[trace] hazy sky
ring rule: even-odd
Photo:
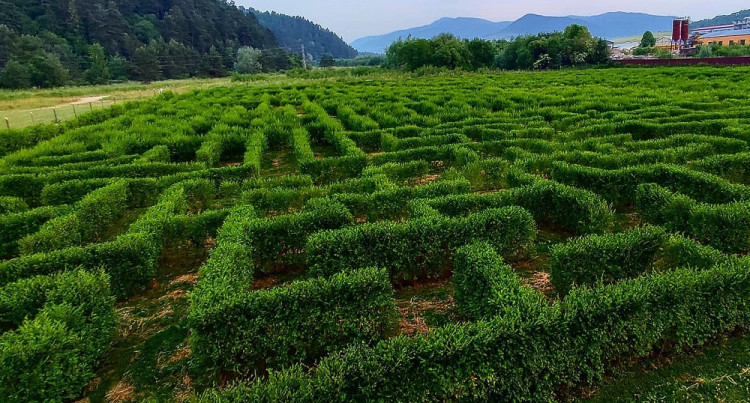
[[[442,17],[477,17],[495,21],[514,20],[528,13],[559,16],[570,15],[593,15],[611,11],[630,11],[661,15],[689,16],[694,19],[710,18],[722,14],[729,14],[749,7],[747,0],[631,0],[623,1],[589,0],[396,0],[234,0],[238,4],[252,7],[262,11],[271,10],[286,14],[303,16],[338,33],[348,42],[363,36],[387,33],[393,31],[427,24]]]

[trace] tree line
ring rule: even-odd
[[[261,25],[254,15],[245,13],[226,0],[81,0],[34,1],[22,0],[0,0],[0,88],[53,87],[71,84],[101,84],[116,80],[134,79],[148,81],[196,76],[215,77],[225,75],[234,69],[239,49],[246,47],[261,50],[262,71],[290,68],[298,58],[292,57],[280,49],[272,32]]]
[[[450,34],[443,34],[431,39],[419,39],[409,38],[395,42],[386,50],[385,67],[413,70],[428,66],[454,69],[475,70],[483,68],[496,68],[512,70],[519,69],[527,70],[557,68],[569,66],[594,65],[609,62],[610,49],[605,39],[593,37],[586,27],[578,25],[570,25],[562,32],[544,33],[536,35],[519,36],[509,40],[460,39]]]

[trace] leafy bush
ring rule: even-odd
[[[24,297],[18,294],[31,292],[20,283],[15,288],[5,287],[2,292],[2,301],[16,307],[15,318],[4,316],[3,320],[11,319],[17,321],[23,313],[39,313],[23,321],[17,329],[3,333],[0,337],[0,395],[13,401],[30,400],[44,400],[57,401],[75,398],[94,376],[97,362],[108,348],[115,324],[114,299],[110,296],[107,276],[101,272],[91,273],[77,271],[58,275],[44,287],[44,296],[30,296]],[[19,311],[16,302],[7,300],[21,298],[28,301],[28,297],[37,298],[32,304],[26,303],[27,312]]]
[[[490,243],[478,243],[459,248],[456,253],[452,281],[455,288],[454,297],[462,313],[471,320],[490,319],[496,316],[508,316],[530,318],[539,314],[542,309],[546,304],[541,294],[532,289],[522,285],[512,268],[504,264],[501,257],[497,254]]]
[[[713,247],[726,252],[745,252],[750,250],[750,202],[738,202],[727,204],[712,204],[700,203],[684,195],[672,192],[655,184],[643,184],[638,187],[636,197],[636,207],[646,221],[665,226],[672,231],[684,232]]]
[[[591,286],[601,283],[610,283],[623,279],[635,277],[651,269],[655,257],[662,247],[667,238],[665,231],[661,227],[646,226],[616,234],[594,235],[581,238],[562,244],[554,246],[551,250],[551,265],[550,270],[551,280],[559,294],[566,295],[574,286],[587,285]]]
[[[455,251],[458,247],[480,240],[487,240],[505,256],[513,256],[524,250],[536,235],[536,226],[529,212],[517,207],[507,207],[500,209],[490,209],[466,217],[454,218],[425,217],[400,223],[386,221],[313,234],[307,241],[307,261],[311,275],[328,276],[357,267],[365,267],[369,264],[387,268],[392,278],[398,280],[412,280],[439,276],[450,262],[450,251]]]
[[[352,343],[372,344],[382,338],[391,325],[395,312],[391,286],[386,271],[368,269],[346,273],[341,273],[328,279],[321,278],[295,282],[287,286],[247,293],[213,314],[219,317],[203,319],[200,311],[191,313],[194,329],[200,335],[199,342],[215,344],[210,352],[198,344],[196,353],[210,353],[210,361],[224,370],[243,373],[248,373],[300,362],[309,364],[326,354],[334,352]],[[207,327],[208,322],[217,328]]]

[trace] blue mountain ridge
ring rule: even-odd
[[[461,38],[505,39],[521,35],[530,35],[546,32],[562,31],[571,24],[585,25],[593,35],[609,39],[639,35],[648,30],[655,32],[671,30],[673,16],[660,16],[641,13],[619,12],[611,12],[593,16],[546,16],[535,14],[528,14],[515,21],[507,21],[495,22],[479,18],[442,18],[429,25],[401,30],[381,35],[363,37],[353,41],[349,44],[359,51],[373,53],[384,53],[389,45],[400,38],[405,39],[410,36],[414,38],[431,38],[442,33],[449,33]]]

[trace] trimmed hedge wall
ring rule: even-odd
[[[200,309],[191,309],[191,322],[197,337],[195,354],[208,354],[204,359],[222,369],[247,375],[255,372],[262,373],[267,369],[297,363],[309,364],[326,355],[337,351],[351,344],[371,344],[383,338],[395,319],[395,307],[392,288],[385,270],[366,269],[347,273],[341,273],[328,279],[320,278],[294,282],[287,286],[251,292],[246,290],[206,319]],[[211,343],[209,348],[198,344]]]
[[[562,244],[556,245],[550,250],[551,258],[551,265],[550,270],[551,280],[559,294],[565,295],[576,285],[595,285],[599,283],[611,283],[622,279],[634,277],[651,269],[655,257],[668,237],[665,231],[662,227],[646,226],[615,234],[594,235],[581,238]]]
[[[313,234],[307,241],[307,262],[311,275],[328,276],[354,268],[374,265],[387,268],[391,277],[396,280],[411,280],[440,276],[450,263],[450,252],[461,246],[479,240],[487,240],[505,256],[513,256],[524,250],[536,235],[536,227],[530,213],[518,207],[507,207],[500,209],[489,209],[466,217],[454,218],[426,217],[398,223],[385,221]]]
[[[272,271],[278,264],[290,264],[304,262],[304,250],[309,235],[321,230],[339,228],[353,223],[353,218],[348,209],[339,203],[327,202],[321,202],[310,205],[302,212],[290,215],[283,215],[272,218],[252,218],[243,224],[242,244],[251,249],[253,254],[254,264],[259,270]]]
[[[665,226],[672,231],[684,232],[704,243],[720,250],[733,253],[750,251],[750,202],[739,202],[720,205],[700,203],[687,196],[675,193],[654,184],[643,184],[638,187],[636,197],[636,206],[640,215],[647,221],[656,224]]]
[[[36,208],[28,211],[23,212],[0,215],[0,259],[13,257],[18,254],[18,240],[38,231],[41,226],[51,219],[67,214],[74,210],[71,206],[64,205],[62,206],[48,206]]]
[[[73,271],[42,279],[33,279],[4,287],[0,293],[0,303],[4,306],[11,306],[16,309],[3,314],[2,320],[9,320],[15,323],[21,322],[19,328],[0,334],[0,395],[9,401],[56,401],[71,400],[77,397],[94,376],[98,361],[108,349],[115,325],[114,300],[110,294],[108,276],[101,271],[90,273],[82,271]],[[37,284],[30,290],[31,283]],[[21,319],[28,314],[28,319]]]
[[[509,315],[469,324],[445,326],[426,335],[392,338],[373,347],[353,346],[342,353],[325,358],[308,374],[299,366],[271,373],[269,379],[203,395],[204,401],[265,401],[410,400],[551,401],[561,385],[587,385],[602,379],[604,372],[615,359],[646,356],[654,349],[666,346],[700,346],[717,334],[750,326],[750,260],[729,262],[707,270],[682,269],[644,277],[594,289],[580,288],[573,291],[560,303],[544,309],[538,316],[528,321]]]
[[[461,313],[471,320],[489,319],[496,316],[509,316],[522,317],[529,319],[538,314],[546,304],[542,295],[530,288],[522,285],[515,272],[511,267],[503,263],[502,259],[489,243],[476,243],[459,248],[456,253],[452,279],[455,290],[454,297]]]
[[[747,152],[743,153],[718,155],[706,158],[689,164],[689,167],[694,169],[720,176],[732,182],[738,182],[746,185],[750,185],[750,153]]]
[[[451,195],[426,201],[428,205],[434,208],[443,214],[450,216],[462,215],[488,208],[495,208],[512,205],[520,206],[531,212],[537,221],[554,225],[571,232],[582,234],[602,231],[611,225],[613,214],[606,202],[591,192],[535,177],[528,185],[521,187],[488,194]]]
[[[0,215],[10,214],[23,212],[28,210],[29,208],[28,204],[22,199],[17,197],[7,196],[0,196]]]
[[[591,235],[553,246],[550,251],[551,257],[551,281],[560,295],[565,295],[575,286],[585,285],[592,286],[616,282],[624,279],[637,277],[648,272],[670,270],[680,267],[691,267],[699,269],[707,269],[724,262],[728,261],[732,258],[711,247],[705,246],[680,235],[668,235],[662,227],[644,226],[618,233],[601,235]]]
[[[182,214],[188,209],[188,200],[197,201],[201,199],[201,194],[213,186],[206,180],[191,180],[173,185],[161,195],[158,203],[150,208],[131,225],[127,232],[112,242],[93,244],[83,247],[73,247],[25,256],[0,263],[0,285],[37,275],[54,273],[73,270],[79,267],[83,267],[89,270],[103,268],[112,279],[111,287],[113,294],[119,298],[125,298],[145,286],[156,273],[156,266],[170,223],[176,214]]]
[[[117,181],[111,185],[95,190],[74,206],[73,213],[52,219],[43,225],[37,232],[18,241],[21,252],[26,255],[56,250],[68,247],[81,245],[97,239],[103,233],[113,220],[119,217],[128,208],[129,190],[128,181]]]
[[[750,187],[731,183],[724,179],[714,175],[698,172],[683,167],[671,165],[648,165],[612,170],[608,170],[572,165],[560,162],[555,162],[552,168],[552,178],[563,183],[593,191],[612,203],[619,205],[635,204],[636,189],[643,183],[656,183],[673,191],[679,192],[707,203],[726,203],[737,201],[750,200]]]

